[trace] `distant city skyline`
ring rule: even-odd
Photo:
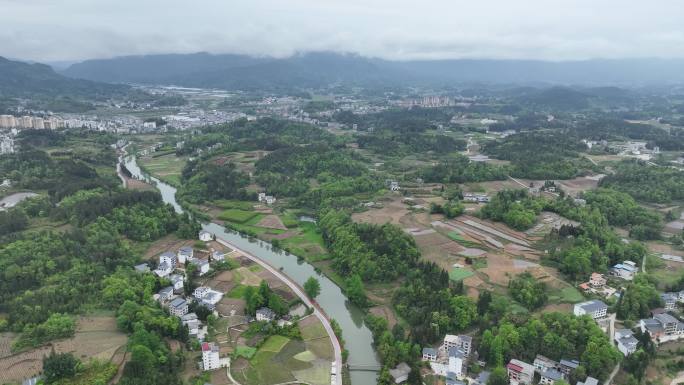
[[[176,0],[133,1],[129,0],[0,0],[0,56],[44,62],[72,61],[141,54],[211,52],[283,57],[298,52],[321,51],[350,52],[366,56],[397,60],[478,58],[499,59],[573,60],[623,58],[684,58],[684,1],[666,0],[655,3],[632,0],[528,0],[518,1],[498,0],[480,1],[430,0],[422,2],[395,0],[290,0],[253,0],[242,2],[211,0],[184,1]]]

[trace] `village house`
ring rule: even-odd
[[[438,353],[436,349],[428,347],[424,347],[422,351],[422,359],[423,361],[436,362]]]
[[[177,258],[179,263],[184,264],[188,261],[192,260],[194,257],[194,251],[192,247],[187,246],[183,246],[178,250],[177,254]]]
[[[271,205],[275,203],[276,202],[276,198],[274,196],[266,195],[268,194],[262,192],[258,194],[258,201],[262,203],[266,203],[267,205]]]
[[[172,285],[167,287],[163,288],[158,292],[158,298],[159,302],[163,303],[167,301],[173,296],[174,292]]]
[[[599,300],[591,300],[585,302],[579,303],[574,305],[574,315],[579,316],[588,315],[594,319],[594,320],[606,317],[607,313],[608,307],[605,303]]]
[[[598,385],[598,380],[595,378],[588,376],[583,383],[578,381],[576,385]]]
[[[159,264],[166,263],[173,269],[176,267],[178,260],[175,254],[171,252],[163,252],[159,257]]]
[[[466,357],[464,352],[462,349],[455,347],[450,347],[447,352],[447,358],[445,361],[435,362],[431,362],[430,367],[437,376],[448,377],[451,373],[457,378],[462,378],[465,374],[464,368],[466,361]]]
[[[537,355],[533,363],[534,368],[537,373],[542,373],[549,369],[554,369],[558,367],[559,363],[542,355]]]
[[[202,276],[209,272],[210,268],[209,262],[206,260],[198,259],[194,258],[190,260],[190,264],[197,266],[197,272],[199,276]]]
[[[630,281],[634,279],[634,277],[638,271],[636,264],[632,261],[623,261],[625,262],[614,265],[611,269],[611,274],[622,279]]]
[[[202,300],[202,299],[210,290],[210,288],[205,286],[199,286],[194,290],[193,295],[197,300]]]
[[[522,361],[515,359],[511,359],[506,368],[508,373],[509,381],[511,385],[515,385],[532,384],[534,377],[534,367],[531,365]]]
[[[643,319],[639,321],[639,326],[642,332],[648,331],[652,339],[653,340],[658,343],[675,340],[681,338],[684,333],[684,324],[672,315],[665,313],[653,315],[653,318],[647,319]]]
[[[444,352],[448,352],[449,348],[455,347],[461,349],[464,353],[467,358],[470,355],[472,343],[472,337],[465,335],[453,335],[447,334],[444,338],[443,343],[440,348]]]
[[[176,317],[180,317],[188,313],[188,305],[186,301],[182,298],[178,297],[174,299],[169,303],[169,310],[170,314],[176,316]]]
[[[215,308],[217,303],[222,299],[223,295],[224,294],[213,290],[211,290],[202,298],[201,303],[204,306],[213,311]]]
[[[603,274],[602,274],[595,272],[593,273],[592,273],[590,277],[589,284],[594,288],[601,288],[605,286],[607,282],[607,281]]]
[[[225,258],[225,253],[217,251],[212,251],[211,256],[211,260],[214,261],[218,261],[216,262],[223,261]]]
[[[489,196],[484,194],[467,193],[463,193],[463,199],[465,202],[480,203],[488,203],[490,200]]]
[[[179,293],[183,291],[184,287],[184,276],[179,274],[173,274],[168,277],[168,278],[171,282],[175,293]]]
[[[408,377],[410,373],[411,369],[405,362],[401,362],[393,369],[389,370],[390,375],[393,379],[395,384],[399,384],[407,381]]]
[[[222,362],[219,355],[219,346],[213,343],[208,343],[206,342],[202,344],[202,367],[204,371],[214,370],[222,367]]]
[[[275,312],[274,312],[270,309],[266,307],[265,307],[258,309],[256,312],[256,321],[263,321],[270,322],[274,320],[275,320],[276,316]]]
[[[201,230],[199,233],[199,240],[206,242],[212,241],[213,239],[213,234],[205,230]]]
[[[615,342],[619,350],[625,357],[636,351],[638,343],[638,340],[634,336],[632,331],[628,329],[619,329],[615,331]]]
[[[563,379],[563,374],[559,371],[555,369],[551,368],[553,369],[548,369],[545,371],[541,373],[539,384],[544,385],[551,385],[555,384],[556,381]]]
[[[563,375],[568,376],[575,370],[576,370],[579,365],[579,361],[575,360],[560,359],[559,365],[558,369]]]
[[[669,292],[667,293],[662,293],[660,296],[664,303],[664,309],[667,310],[674,310],[679,299],[679,297],[678,293],[675,293]]]

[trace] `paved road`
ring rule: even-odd
[[[294,293],[302,300],[305,305],[314,309],[313,313],[322,323],[333,345],[335,360],[337,384],[342,384],[342,360],[341,347],[329,321],[317,305],[313,303],[298,285],[292,281],[280,271],[264,261],[255,256],[248,253],[240,249],[216,235],[216,241],[239,252],[246,257],[260,265],[273,274],[291,288]]]

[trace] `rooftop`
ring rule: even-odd
[[[577,304],[576,306],[578,306],[585,310],[587,312],[592,312],[604,309],[607,309],[608,306],[603,302],[599,300],[592,300]]]

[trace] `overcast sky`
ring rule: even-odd
[[[569,60],[593,58],[684,57],[684,0],[332,0],[0,0],[0,56],[41,61],[77,60],[135,54],[207,52],[279,56],[286,56],[299,51],[334,50],[392,59],[471,58],[515,58],[557,60]]]

